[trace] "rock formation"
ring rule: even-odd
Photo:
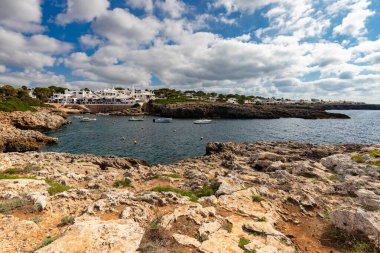
[[[358,252],[355,247],[367,250],[362,252],[375,252],[373,247],[379,248],[380,182],[380,146],[344,145],[316,145],[291,142],[259,142],[254,144],[210,143],[207,147],[207,155],[178,162],[174,164],[150,166],[144,162],[135,159],[52,153],[0,153],[0,240],[3,252],[113,252],[238,252]],[[349,244],[341,239],[351,238]],[[342,236],[346,232],[355,237]]]
[[[183,118],[229,118],[252,119],[267,119],[290,118],[317,119],[350,119],[347,115],[336,113],[330,113],[320,109],[308,107],[304,107],[281,105],[237,105],[221,103],[184,103],[165,105],[150,103],[146,105],[145,110],[150,114],[164,117]]]
[[[47,109],[45,109],[34,113],[28,112],[0,112],[0,152],[15,152],[34,151],[47,144],[58,140],[47,136],[38,131],[45,131],[55,129],[69,122],[64,115]]]

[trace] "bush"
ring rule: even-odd
[[[251,198],[253,202],[261,202],[263,200],[261,196],[257,195],[252,195]]]
[[[48,189],[49,194],[51,195],[55,195],[55,194],[63,192],[68,190],[72,187],[67,186],[57,182],[53,181],[54,180],[45,179],[45,181],[50,187]]]
[[[11,211],[15,210],[15,209],[23,207],[29,204],[29,202],[27,199],[21,198],[23,199],[14,199],[8,200],[0,204],[0,213],[8,213]]]
[[[126,178],[123,180],[119,180],[114,182],[113,185],[115,187],[127,187],[131,186],[131,182],[132,183],[130,179]]]
[[[183,190],[170,187],[156,187],[152,189],[151,190],[151,191],[160,192],[173,192],[183,196],[189,197],[191,202],[197,202],[198,198],[199,197],[195,196],[192,192],[185,191]]]
[[[61,225],[70,225],[74,224],[75,220],[75,217],[73,216],[67,216],[61,219]]]
[[[162,216],[159,216],[157,217],[151,222],[150,227],[151,230],[158,230],[160,225],[162,221]]]
[[[27,103],[18,98],[14,97],[10,97],[3,101],[0,101],[0,111],[12,112],[13,111],[30,111],[34,112],[37,111],[33,108]]]
[[[352,160],[353,160],[358,163],[365,163],[366,162],[366,158],[362,157],[364,156],[357,155],[356,156],[352,156]]]
[[[49,236],[47,237],[43,240],[41,244],[38,248],[39,249],[44,247],[50,244],[59,238],[58,236]]]

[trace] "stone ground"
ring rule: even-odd
[[[259,142],[254,144],[209,143],[206,156],[185,160],[174,164],[150,166],[142,161],[126,158],[30,152],[0,154],[0,234],[1,252],[206,252],[257,252],[375,252],[380,246],[380,146],[340,145],[317,145],[294,143]],[[352,236],[343,231],[351,232]]]

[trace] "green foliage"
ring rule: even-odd
[[[61,219],[61,224],[64,225],[70,225],[74,224],[75,220],[75,217],[73,216],[66,216]]]
[[[373,161],[368,164],[376,166],[380,167],[380,161]]]
[[[41,222],[42,220],[43,219],[39,216],[35,216],[31,218],[30,221],[32,221],[37,224]]]
[[[13,111],[30,111],[35,112],[36,110],[30,106],[34,106],[27,103],[16,97],[8,97],[8,98],[2,101],[0,101],[0,111],[12,112]]]
[[[259,217],[257,220],[257,222],[266,222],[266,217]]]
[[[158,186],[160,187],[156,187],[152,189],[151,190],[151,191],[160,192],[173,192],[183,196],[189,197],[191,202],[197,202],[198,198],[198,197],[193,194],[192,192],[186,191],[183,190],[170,187],[162,187]]]
[[[250,242],[250,240],[246,238],[242,237],[243,238],[240,238],[238,246],[242,249],[243,249],[245,253],[253,253],[256,251],[252,251],[246,250],[244,246],[249,244]]]
[[[59,236],[49,236],[47,237],[43,240],[41,244],[38,248],[39,249],[44,247],[50,244],[59,238]]]
[[[362,157],[364,156],[358,155],[354,155],[356,156],[352,156],[351,159],[358,163],[364,163],[366,162],[366,158]]]
[[[132,183],[130,179],[126,178],[123,180],[119,180],[114,182],[113,185],[115,187],[127,187],[131,186]]]
[[[334,174],[330,176],[329,175],[328,179],[333,182],[336,182],[338,180],[338,176],[335,174]]]
[[[167,174],[156,174],[150,177],[150,180],[157,179],[161,177],[176,178],[176,179],[181,178],[182,178],[182,176],[178,174],[174,173],[169,173]]]
[[[13,210],[26,206],[29,202],[27,199],[23,198],[19,199],[14,199],[8,200],[0,204],[0,213],[8,213]]]
[[[31,179],[38,180],[37,178],[33,177],[22,177],[12,174],[0,174],[0,180],[5,179]]]
[[[221,226],[221,228],[225,230],[229,233],[231,233],[233,228],[233,224],[227,221],[228,222],[223,223]]]
[[[160,192],[173,192],[183,196],[189,197],[190,201],[195,202],[197,202],[199,198],[203,197],[210,196],[214,195],[216,190],[213,187],[204,185],[202,189],[199,190],[194,192],[188,191],[183,190],[170,187],[156,187],[152,189],[151,190],[151,191]]]
[[[251,198],[253,202],[260,202],[264,199],[259,195],[252,195]]]
[[[136,103],[131,107],[134,108],[140,108],[142,106],[138,103]]]
[[[72,187],[67,186],[52,180],[46,179],[45,178],[45,182],[50,186],[48,189],[49,194],[51,195],[55,195],[55,194],[63,192],[68,190]]]
[[[158,230],[162,221],[162,216],[159,216],[157,217],[151,222],[150,227],[151,230]]]
[[[327,220],[330,220],[331,218],[330,214],[328,210],[324,210],[323,213],[323,218]]]
[[[335,227],[332,225],[327,227],[321,239],[322,243],[328,246],[336,248],[339,252],[362,253],[373,253],[377,252],[374,246],[369,243],[365,237],[360,234],[351,234],[341,229]]]
[[[209,236],[207,234],[203,233],[202,234],[198,234],[197,236],[197,240],[200,242],[203,242],[208,240],[209,238]]]
[[[7,174],[15,174],[19,171],[15,168],[9,168],[5,170],[4,173]]]

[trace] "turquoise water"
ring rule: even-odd
[[[250,142],[261,140],[273,140],[278,141],[293,140],[311,143],[360,143],[365,144],[380,143],[380,111],[336,111],[349,115],[353,119],[336,119],[314,120],[292,119],[260,120],[228,120],[224,119],[214,120],[210,125],[194,125],[193,120],[175,119],[169,124],[157,124],[152,122],[153,117],[146,117],[144,122],[128,122],[129,117],[107,116],[97,116],[97,121],[89,122],[81,122],[75,118],[71,117],[72,124],[66,126],[56,131],[49,132],[48,135],[60,138],[59,143],[46,146],[43,151],[63,152],[85,154],[108,155],[126,156],[145,160],[151,163],[169,163],[185,158],[204,155],[207,142],[219,141]]]

